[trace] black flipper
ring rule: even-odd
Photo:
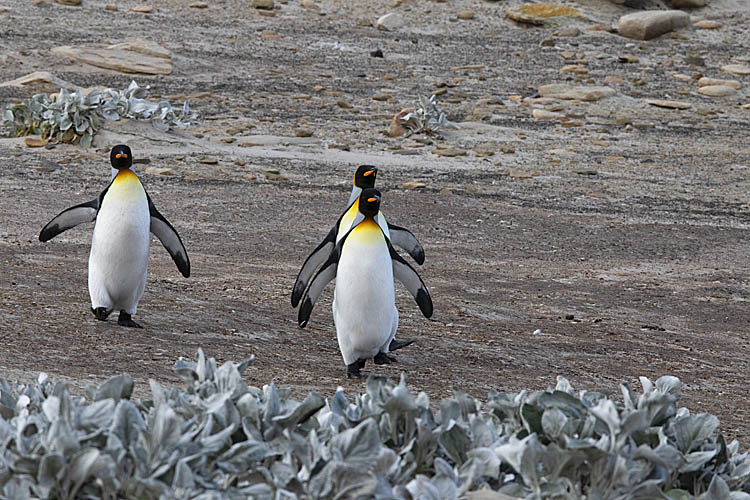
[[[185,277],[190,277],[190,264],[187,252],[179,235],[170,223],[159,213],[149,195],[147,194],[148,203],[150,215],[150,232],[154,234],[161,242],[172,258],[181,274]]]
[[[392,244],[403,249],[421,266],[424,262],[425,258],[424,249],[414,235],[408,230],[404,228],[388,223],[388,228]]]
[[[311,277],[318,266],[325,262],[330,255],[336,243],[336,238],[339,222],[337,222],[329,232],[325,238],[313,251],[307,258],[299,272],[293,287],[291,299],[292,308],[297,306],[303,295]]]
[[[304,296],[298,314],[298,323],[300,328],[304,328],[308,322],[315,302],[322,292],[325,287],[336,275],[341,246],[337,245],[327,260],[316,274]]]
[[[420,309],[425,317],[430,318],[433,312],[433,304],[428,290],[418,274],[395,250],[389,241],[389,249],[392,261],[394,277],[401,282],[415,299]]]
[[[91,222],[95,220],[105,194],[109,188],[109,186],[100,193],[96,199],[65,209],[44,226],[39,235],[39,240],[45,242],[53,238],[59,234],[67,230],[83,223]]]

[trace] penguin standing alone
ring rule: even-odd
[[[109,186],[94,200],[66,209],[49,222],[42,230],[39,236],[40,241],[45,242],[65,231],[80,224],[96,220],[90,250],[88,284],[91,301],[91,310],[97,319],[104,321],[113,310],[120,310],[118,325],[141,328],[132,318],[145,289],[150,238],[149,231],[157,236],[169,253],[183,276],[190,277],[190,265],[188,256],[180,237],[172,226],[158,211],[132,168],[132,153],[127,145],[117,145],[110,152],[110,162],[116,172]]]
[[[364,189],[374,188],[378,169],[371,165],[360,165],[355,172],[352,189],[346,208],[324,239],[307,258],[299,272],[293,287],[291,298],[292,307],[297,307],[316,268],[322,264],[329,257],[335,246],[351,227],[357,215],[360,195]],[[425,257],[424,250],[419,242],[411,232],[404,228],[388,223],[382,212],[378,212],[378,222],[384,234],[393,244],[406,250],[409,254],[419,265],[423,264]],[[411,339],[402,341],[394,338],[390,346],[391,351],[410,345],[415,341]]]
[[[347,368],[347,377],[361,378],[360,371],[369,357],[377,364],[391,363],[394,359],[387,355],[398,326],[398,311],[395,305],[394,277],[403,283],[415,299],[425,317],[432,316],[433,305],[428,290],[414,269],[396,253],[380,222],[380,192],[371,188],[363,190],[359,198],[358,211],[349,231],[339,240],[330,256],[312,280],[300,306],[298,320],[300,327],[306,326],[315,302],[326,285],[335,277],[336,281],[333,305],[333,315],[340,349]]]

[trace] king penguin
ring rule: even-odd
[[[335,277],[336,281],[333,305],[333,314],[340,350],[350,378],[360,378],[367,359],[372,358],[376,364],[385,364],[394,361],[388,354],[398,326],[398,311],[395,304],[394,277],[403,283],[415,299],[424,316],[430,318],[433,311],[432,300],[426,287],[417,273],[395,250],[379,219],[381,194],[372,187],[361,191],[357,205],[358,211],[348,231],[339,239],[329,257],[312,280],[302,300],[298,317],[299,327],[304,328],[308,322],[315,302],[326,285]]]
[[[184,246],[176,230],[158,211],[132,168],[133,159],[130,148],[126,145],[117,145],[111,150],[110,161],[113,171],[113,179],[107,188],[94,200],[68,208],[51,220],[42,230],[39,236],[40,241],[45,242],[65,231],[80,224],[95,221],[90,253],[88,284],[91,301],[91,309],[97,320],[105,321],[112,311],[119,310],[118,324],[122,326],[141,328],[131,317],[136,314],[138,304],[145,290],[150,239],[149,232],[157,236],[171,256],[183,276],[190,277],[190,262]]]
[[[310,279],[318,266],[324,262],[330,255],[335,245],[349,230],[358,213],[358,204],[361,192],[365,189],[374,188],[378,169],[371,165],[360,165],[355,172],[352,189],[346,208],[324,239],[307,258],[299,272],[293,287],[291,299],[292,306],[296,308],[307,287]],[[419,265],[423,264],[425,258],[424,249],[414,235],[407,229],[388,223],[381,211],[378,215],[378,221],[384,234],[395,245],[405,250]],[[391,351],[410,345],[414,340],[401,341],[394,338],[390,347]]]

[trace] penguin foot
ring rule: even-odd
[[[358,360],[348,365],[347,366],[347,378],[354,378],[361,379],[362,375],[360,371],[364,367],[366,363],[366,359],[358,359]]]
[[[379,352],[373,359],[375,364],[378,365],[387,364],[391,364],[398,361],[395,357],[389,356],[385,353],[383,352]]]
[[[118,325],[128,327],[139,328],[143,327],[137,323],[132,319],[131,315],[123,310],[121,310],[118,319]]]
[[[92,306],[91,310],[94,315],[95,315],[96,319],[102,321],[106,321],[109,315],[112,311],[104,307],[100,307],[94,308]]]
[[[396,350],[407,346],[410,345],[415,342],[415,339],[411,339],[400,341],[402,340],[398,340],[394,337],[391,342],[389,346],[389,351],[391,352]]]

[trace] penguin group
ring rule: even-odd
[[[413,267],[399,255],[394,246],[404,249],[420,266],[425,261],[424,249],[411,231],[387,222],[381,210],[382,194],[374,187],[378,169],[364,164],[355,171],[352,190],[345,209],[324,239],[306,259],[292,288],[291,302],[293,307],[299,306],[298,323],[302,329],[307,325],[315,303],[328,283],[335,279],[333,315],[339,347],[346,367],[347,378],[360,378],[367,359],[372,359],[375,364],[388,364],[396,360],[389,353],[410,344],[413,340],[396,340],[399,315],[395,302],[395,280],[400,281],[414,298],[424,317],[431,317],[433,310],[432,300],[426,286]],[[38,240],[45,242],[67,230],[84,223],[95,222],[88,264],[88,284],[92,312],[97,320],[105,321],[113,311],[119,311],[118,324],[127,327],[142,328],[133,318],[146,287],[150,233],[159,239],[184,277],[190,277],[190,260],[178,232],[158,210],[133,169],[133,155],[128,145],[116,145],[110,152],[112,180],[96,199],[65,209],[44,226]]]

